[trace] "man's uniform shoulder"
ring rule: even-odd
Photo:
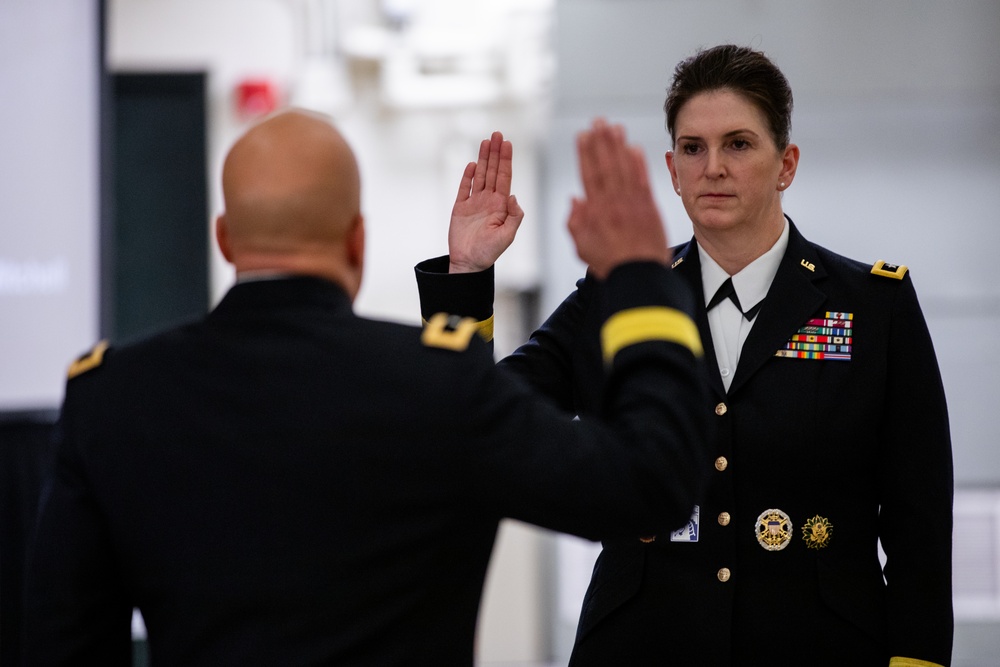
[[[71,380],[101,367],[108,355],[110,348],[109,342],[105,339],[97,343],[91,350],[75,359],[70,365],[67,371],[67,378]]]

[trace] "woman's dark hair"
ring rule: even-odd
[[[782,72],[762,53],[749,48],[732,45],[721,45],[706,49],[699,50],[695,55],[680,62],[676,67],[664,106],[667,128],[673,142],[677,114],[686,102],[699,93],[724,89],[733,91],[745,97],[763,112],[769,124],[772,136],[779,150],[783,150],[789,143],[793,101],[790,87]]]

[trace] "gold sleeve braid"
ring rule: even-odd
[[[492,315],[486,320],[476,321],[477,331],[481,338],[487,342],[493,341],[494,335],[494,315]]]
[[[602,349],[605,363],[610,363],[618,352],[628,346],[648,341],[659,340],[678,344],[687,348],[697,357],[703,356],[701,340],[696,325],[688,315],[679,310],[663,307],[642,307],[621,311],[615,314],[606,321],[601,330]]]
[[[889,667],[943,667],[942,665],[933,662],[910,658],[900,657],[892,657],[890,660]]]

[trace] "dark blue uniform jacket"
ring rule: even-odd
[[[703,370],[695,348],[666,337],[627,336],[607,366],[606,423],[579,424],[495,367],[487,345],[461,326],[421,329],[356,317],[346,296],[336,285],[314,277],[238,283],[207,318],[139,343],[82,358],[67,386],[55,472],[43,498],[29,565],[26,651],[30,665],[127,665],[131,660],[130,622],[133,606],[142,610],[153,665],[472,665],[474,631],[483,580],[499,519],[509,517],[594,539],[665,529],[683,524],[700,489],[706,422],[696,413]],[[662,265],[634,264],[618,268],[608,281],[605,306],[610,321],[639,307],[672,312],[672,322],[689,322],[690,302],[681,284]]]
[[[674,274],[683,278],[701,305],[696,319],[706,350],[706,385],[710,392],[698,410],[713,420],[714,434],[703,443],[711,479],[699,502],[698,522],[673,538],[667,532],[606,541],[584,600],[572,667],[619,665],[787,665],[885,667],[894,656],[946,665],[950,662],[953,628],[951,597],[952,461],[945,398],[932,343],[906,268],[857,263],[806,241],[792,224],[788,247],[744,348],[729,392],[723,390],[705,310],[697,248],[693,241],[674,249]],[[585,420],[599,411],[606,387],[600,372],[598,285],[588,276],[521,348],[500,363]],[[416,267],[424,311],[445,308],[484,320],[492,315],[492,275],[447,276],[447,259],[433,259]],[[849,319],[849,326],[825,326],[833,331],[817,334],[811,321]],[[790,351],[798,343],[836,347]],[[809,343],[816,334],[842,340]],[[879,540],[888,559],[883,572],[879,554]]]

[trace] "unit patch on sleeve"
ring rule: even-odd
[[[692,515],[687,524],[680,528],[671,532],[670,537],[670,542],[698,542],[700,529],[700,507],[695,504]]]

